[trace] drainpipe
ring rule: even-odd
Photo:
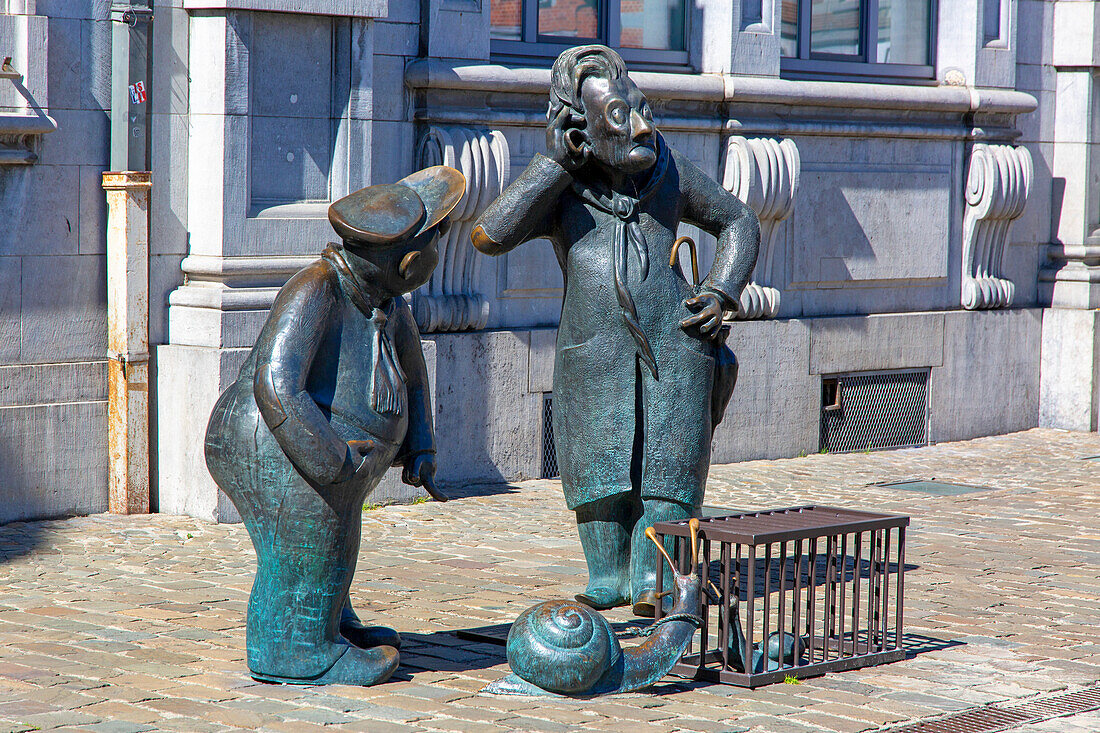
[[[150,189],[148,121],[152,9],[147,5],[115,4],[111,6],[112,47],[111,171],[102,174],[108,207],[107,251],[108,307],[108,469],[109,511],[122,514],[148,513],[150,509],[148,292],[149,272],[148,234]]]

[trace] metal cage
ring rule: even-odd
[[[789,508],[700,519],[701,559],[717,599],[700,598],[701,627],[672,674],[748,687],[784,681],[788,675],[798,678],[901,660],[905,654],[902,644],[906,516],[815,506]],[[656,523],[657,535],[674,537],[674,554],[682,572],[689,570],[688,527],[686,521]],[[660,587],[665,569],[658,563],[657,582]]]

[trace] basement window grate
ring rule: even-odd
[[[913,723],[890,729],[890,733],[997,733],[1014,730],[1021,724],[1038,722],[1100,709],[1100,687],[1093,686],[1076,691],[1018,703],[998,703],[949,715],[938,719]]]
[[[551,393],[544,393],[542,416],[542,454],[541,479],[558,478],[560,474],[557,461],[552,418],[553,412],[553,399]]]
[[[928,443],[928,369],[838,375],[822,377],[822,399],[820,433],[820,448],[822,452],[846,452],[922,446]]]

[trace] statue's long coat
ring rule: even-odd
[[[256,548],[258,568],[250,599],[247,633],[248,663],[253,672],[280,677],[311,678],[326,672],[338,658],[340,614],[353,576],[359,544],[363,501],[390,465],[404,453],[434,447],[426,371],[413,315],[402,297],[391,300],[383,325],[353,294],[358,290],[336,251],[302,269],[283,287],[259,336],[235,383],[222,394],[212,412],[205,441],[206,462],[213,478],[235,504]],[[371,405],[372,365],[378,360],[379,327],[394,348],[404,377],[395,408],[384,415]],[[347,441],[373,441],[360,470],[347,480],[337,481]]]
[[[651,172],[652,194],[637,203],[638,218],[648,249],[648,272],[643,281],[641,258],[632,250],[628,259],[627,285],[637,309],[637,320],[652,349],[657,371],[656,379],[638,356],[639,349],[625,322],[614,284],[613,241],[620,220],[585,198],[583,185],[555,162],[539,154],[479,220],[497,255],[535,237],[551,240],[564,275],[565,291],[557,341],[554,381],[554,435],[565,496],[570,508],[639,487],[642,497],[659,497],[697,507],[702,501],[713,430],[711,404],[717,346],[684,333],[678,323],[692,314],[682,301],[706,290],[719,296],[725,308],[732,308],[752,272],[759,241],[759,225],[754,213],[682,155],[670,148]],[[669,261],[679,222],[686,221],[718,237],[715,262],[707,278],[695,289]]]

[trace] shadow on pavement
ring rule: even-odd
[[[0,565],[32,553],[45,541],[49,531],[42,522],[28,522],[18,521],[0,526]]]
[[[442,489],[451,500],[519,493],[521,488],[511,484],[499,483],[492,484],[469,484],[444,485]]]

